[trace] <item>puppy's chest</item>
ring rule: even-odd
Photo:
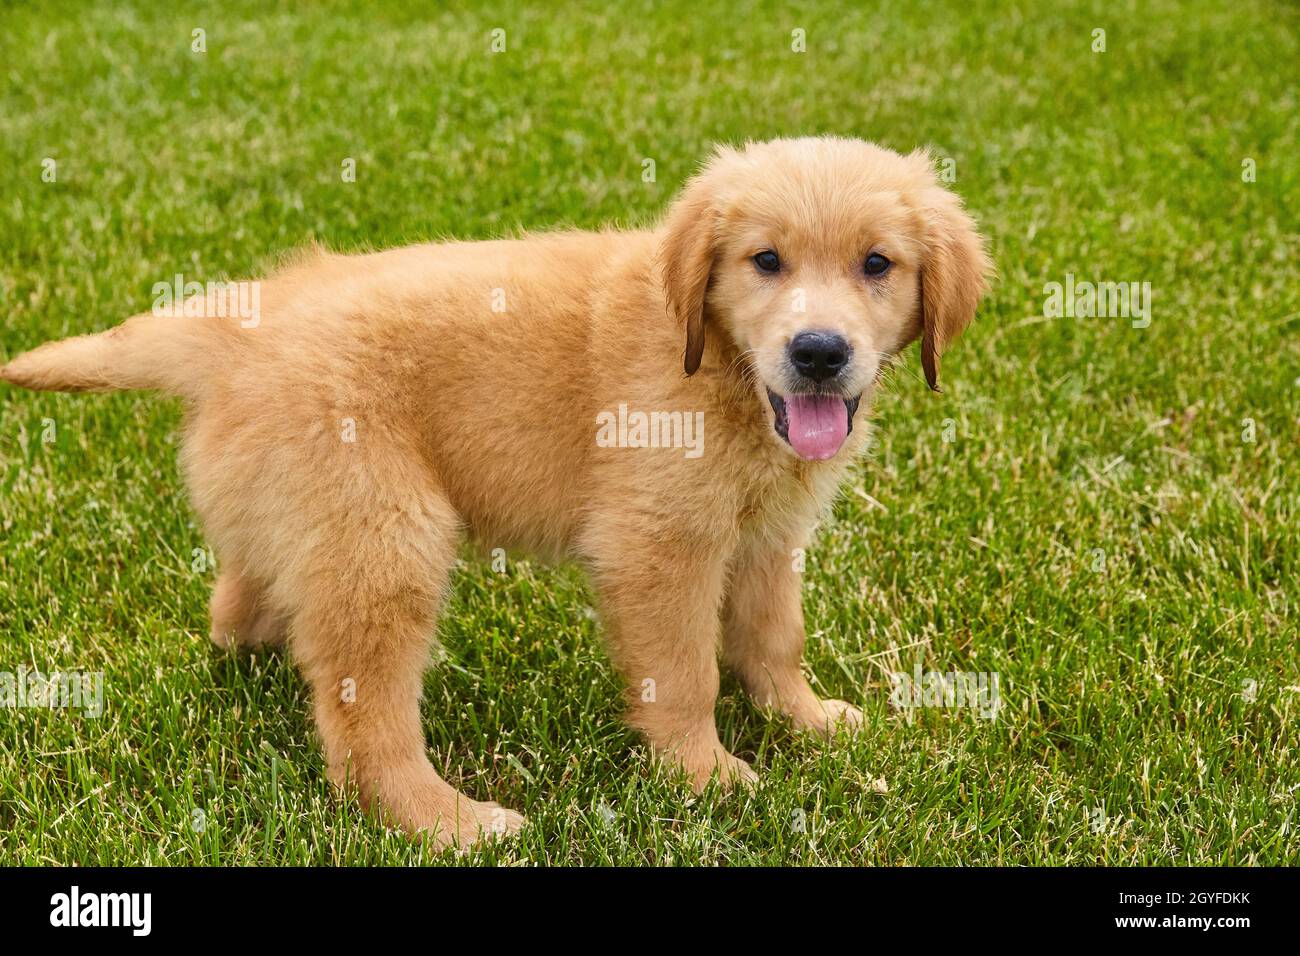
[[[750,480],[736,497],[737,507],[734,520],[741,540],[767,540],[782,542],[805,535],[817,522],[834,498],[843,470],[832,465],[808,467],[797,466],[773,469]]]

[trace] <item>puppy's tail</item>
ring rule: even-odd
[[[194,396],[206,379],[219,331],[202,319],[167,317],[146,313],[133,317],[106,331],[46,343],[0,366],[0,380],[30,389],[46,391],[105,391],[139,389],[155,389],[178,396]]]

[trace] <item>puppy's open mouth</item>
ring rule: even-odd
[[[767,395],[775,414],[774,429],[802,459],[817,461],[829,459],[838,451],[852,429],[854,417],[862,396],[850,398],[836,395],[802,394],[779,395],[768,388]]]

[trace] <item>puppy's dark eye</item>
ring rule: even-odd
[[[768,273],[775,273],[779,271],[780,267],[780,261],[777,253],[771,250],[765,250],[753,256],[753,260],[756,266],[761,272]]]
[[[891,265],[891,261],[884,256],[878,253],[873,253],[867,257],[864,263],[864,272],[869,276],[877,277],[882,275],[887,272]]]

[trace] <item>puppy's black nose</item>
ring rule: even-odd
[[[840,334],[823,331],[805,331],[796,335],[789,344],[788,351],[790,362],[798,373],[817,382],[822,382],[835,376],[847,365],[852,349]]]

